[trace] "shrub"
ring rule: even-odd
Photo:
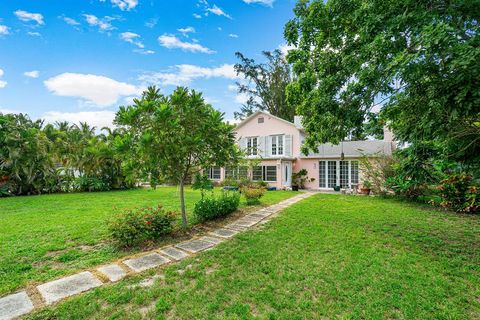
[[[74,184],[74,188],[79,191],[86,191],[90,192],[97,191],[106,191],[110,190],[109,184],[95,177],[83,176],[76,178]]]
[[[443,207],[450,208],[458,212],[469,212],[474,213],[480,208],[480,191],[477,186],[473,185],[471,176],[464,173],[459,174],[453,174],[441,181],[440,185],[438,187],[442,200],[441,204]]]
[[[161,205],[154,207],[145,207],[137,209],[129,209],[123,212],[113,220],[110,222],[109,231],[112,238],[120,247],[130,247],[141,244],[146,241],[152,241],[157,239],[162,236],[171,232],[173,228],[173,224],[176,219],[176,213],[174,212],[165,210]]]
[[[246,199],[247,206],[248,205],[252,205],[260,203],[260,199],[265,193],[265,188],[259,187],[242,187],[241,189],[241,193],[243,194]]]
[[[194,209],[194,214],[196,218],[200,221],[205,221],[214,219],[226,216],[233,212],[238,208],[240,201],[240,196],[238,192],[222,192],[222,195],[217,197],[205,197],[196,203]]]
[[[292,178],[293,184],[294,185],[298,186],[300,189],[305,189],[305,183],[308,182],[314,182],[315,180],[315,178],[309,178],[308,176],[308,172],[306,169],[302,169],[302,170],[292,174]]]
[[[198,174],[194,177],[194,181],[192,185],[192,189],[196,190],[200,190],[202,198],[204,197],[206,191],[208,190],[212,190],[214,187],[213,182],[205,175]]]

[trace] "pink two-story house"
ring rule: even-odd
[[[248,177],[254,180],[261,180],[278,189],[290,188],[292,184],[292,172],[297,172],[303,169],[307,170],[309,178],[314,178],[314,182],[307,182],[305,187],[309,189],[331,189],[337,185],[351,190],[362,184],[362,173],[358,160],[364,155],[377,156],[381,154],[391,155],[394,147],[392,134],[386,129],[384,140],[348,141],[343,142],[339,145],[323,144],[318,149],[318,153],[305,155],[300,150],[305,136],[300,117],[295,117],[294,124],[265,112],[258,111],[250,116],[237,125],[236,132],[240,148],[245,151],[247,158],[253,160],[254,166],[250,168],[246,166],[235,168],[228,168],[212,167],[208,171],[209,178],[215,181],[219,181],[229,178],[238,179],[244,177]]]

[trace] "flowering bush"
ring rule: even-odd
[[[174,212],[165,210],[161,205],[154,207],[145,207],[137,209],[129,209],[123,212],[110,222],[109,231],[112,238],[120,247],[130,247],[141,244],[146,241],[150,241],[155,240],[162,236],[171,232],[173,227],[173,224],[176,219],[176,213]]]
[[[241,187],[241,192],[246,199],[247,205],[252,205],[260,203],[260,199],[265,193],[265,188],[261,187]]]
[[[196,218],[200,221],[212,220],[217,218],[226,216],[231,213],[235,211],[238,207],[240,202],[240,196],[238,192],[223,192],[221,196],[217,197],[205,197],[196,203],[194,209],[194,214]]]
[[[480,189],[472,183],[472,176],[462,173],[460,174],[453,174],[441,181],[441,183],[438,187],[442,200],[441,205],[444,207],[453,209],[459,212],[467,212],[472,213],[477,212],[480,206]]]

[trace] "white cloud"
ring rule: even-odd
[[[115,29],[111,24],[110,21],[114,19],[112,18],[107,16],[102,19],[99,18],[94,15],[88,14],[83,14],[87,23],[91,26],[95,26],[99,28],[100,31],[103,31]]]
[[[77,26],[81,24],[80,23],[74,19],[69,17],[62,17],[62,20],[66,23],[73,26]]]
[[[3,35],[8,35],[9,33],[9,29],[8,27],[4,25],[0,25],[0,36]]]
[[[20,111],[13,109],[1,108],[0,106],[0,113],[5,114],[17,114],[21,113]]]
[[[235,102],[240,104],[244,104],[248,101],[249,97],[247,94],[243,93],[238,93],[240,94],[237,94],[235,98]]]
[[[0,89],[5,87],[7,84],[7,82],[2,80],[0,80]],[[1,68],[0,71],[0,79],[4,74],[4,72]]]
[[[233,38],[237,38],[240,37],[236,34],[229,34],[229,37]]]
[[[291,45],[289,45],[285,43],[285,44],[280,45],[278,48],[282,53],[285,57],[287,55],[288,51],[296,48],[295,46]]]
[[[40,74],[41,73],[37,70],[32,70],[34,71],[30,71],[24,72],[24,76],[32,78],[38,78]]]
[[[38,13],[32,13],[22,10],[18,10],[14,12],[15,16],[20,20],[26,22],[34,21],[39,25],[44,25],[44,18],[42,14]]]
[[[83,99],[90,103],[100,106],[109,106],[117,102],[121,96],[126,96],[135,95],[140,93],[142,90],[134,85],[123,82],[119,82],[113,79],[107,77],[90,74],[68,73],[64,73],[43,81],[48,90],[54,94],[59,96],[76,97]]]
[[[173,35],[164,34],[164,35],[158,37],[159,44],[164,47],[171,49],[180,49],[184,51],[194,52],[198,52],[210,54],[216,53],[208,48],[196,43],[183,42],[175,36]]]
[[[149,28],[151,28],[155,27],[158,22],[158,18],[152,18],[147,21],[146,21],[144,25]]]
[[[248,4],[254,4],[256,3],[271,7],[272,7],[275,0],[244,0],[242,1]]]
[[[41,37],[41,34],[38,32],[27,32],[28,35],[37,37]]]
[[[187,35],[189,33],[194,33],[197,31],[192,27],[187,27],[185,28],[180,28],[176,30],[180,32],[184,35]]]
[[[170,85],[174,86],[187,85],[192,81],[196,79],[223,78],[232,79],[236,79],[237,77],[233,64],[226,64],[213,68],[203,67],[187,64],[182,64],[180,65],[173,66],[171,71],[147,73],[140,76],[139,80],[149,84],[155,83],[165,86]]]
[[[132,32],[124,32],[120,34],[120,38],[125,41],[134,45],[141,49],[145,48],[144,47],[144,44],[137,38],[140,38],[140,35],[137,34]]]
[[[54,123],[58,121],[67,121],[71,123],[79,124],[81,122],[85,122],[92,126],[94,126],[98,129],[101,129],[103,127],[113,127],[113,121],[115,117],[115,112],[111,111],[103,111],[81,112],[67,112],[49,111],[40,116],[48,123]]]
[[[140,49],[137,49],[133,50],[133,52],[138,53],[144,55],[150,55],[155,54],[155,51],[151,50]]]
[[[231,85],[227,85],[229,86],[227,87],[229,91],[236,91],[238,90],[238,86],[234,84],[229,84]]]
[[[203,17],[199,14],[195,13],[194,12],[193,17],[197,19],[201,19]]]
[[[214,7],[210,7],[206,8],[207,13],[209,12],[219,16],[223,16],[229,19],[232,19],[232,17],[228,14],[222,10],[222,9],[215,5],[212,6]]]
[[[111,3],[115,6],[117,6],[120,10],[124,11],[128,11],[135,8],[138,4],[138,0],[111,0]]]

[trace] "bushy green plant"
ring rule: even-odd
[[[478,187],[474,185],[472,176],[462,173],[457,174],[452,174],[442,181],[438,187],[442,200],[440,204],[444,207],[452,209],[458,212],[468,212],[473,213],[478,211],[480,204],[480,193]]]
[[[238,192],[225,191],[219,196],[204,197],[196,203],[194,209],[194,215],[198,221],[205,221],[214,219],[226,216],[231,213],[235,211],[238,207],[240,202],[240,196]]]
[[[252,187],[247,186],[241,188],[241,192],[244,197],[245,197],[247,205],[252,205],[259,204],[260,202],[260,198],[264,195],[266,191],[265,188],[259,187]]]
[[[293,185],[295,185],[302,189],[306,188],[305,187],[305,183],[308,182],[314,182],[315,180],[315,178],[309,178],[308,175],[308,171],[305,169],[301,169],[301,170],[292,174],[292,179]]]
[[[240,184],[240,181],[233,178],[225,178],[221,183],[222,187],[223,186],[237,187],[238,188]]]
[[[172,211],[167,211],[160,205],[153,207],[145,207],[137,209],[129,209],[123,212],[111,221],[109,225],[109,229],[110,235],[114,242],[121,247],[130,247],[138,245],[146,241],[154,241],[162,236],[171,232],[173,228],[173,224],[176,219],[176,213]]]
[[[77,178],[76,177],[74,184],[74,188],[79,191],[86,191],[90,192],[101,191],[106,191],[110,190],[110,188],[108,184],[102,180],[95,177],[82,176]]]

